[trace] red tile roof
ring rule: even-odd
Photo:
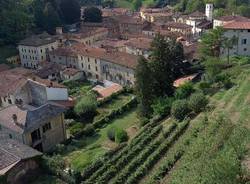
[[[149,50],[151,46],[152,39],[146,38],[131,38],[133,39],[129,39],[125,44],[126,46],[130,46],[130,47],[142,49],[147,50]]]
[[[242,22],[232,22],[228,23],[223,26],[225,30],[226,29],[235,29],[233,30],[237,29],[235,30],[240,29],[238,30],[250,29],[250,21],[246,21]]]
[[[179,87],[187,82],[191,81],[199,74],[194,74],[189,76],[183,77],[174,81],[174,85],[175,87]]]
[[[246,17],[240,16],[228,15],[230,16],[223,16],[215,19],[218,20],[227,22],[232,21],[250,21],[250,19]]]
[[[10,69],[10,67],[6,64],[0,64],[0,72],[5,71]]]
[[[80,71],[80,70],[72,68],[67,68],[61,72],[66,75],[73,76],[82,71]]]
[[[97,92],[100,96],[99,100],[104,99],[102,98],[106,98],[112,95],[112,94],[117,92],[123,89],[124,88],[120,85],[115,83],[110,86],[108,87],[97,86],[92,89],[93,90]]]

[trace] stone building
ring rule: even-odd
[[[56,38],[46,33],[45,33],[38,35],[34,35],[23,40],[18,44],[19,56],[20,56],[21,64],[23,67],[37,69],[39,64],[43,61],[47,61],[49,57],[48,56],[48,52],[57,48],[58,46],[58,42]]]
[[[64,114],[65,109],[56,105],[48,103],[41,106],[37,107],[29,105],[11,105],[1,110],[0,111],[0,136],[1,140],[9,139],[13,139],[38,150],[42,152],[46,152],[51,150],[55,148],[55,145],[65,140],[66,138],[66,133],[64,123]]]
[[[228,16],[224,16],[216,18],[213,21],[213,27],[215,28],[219,26],[223,27],[225,24],[233,22],[239,22],[246,21],[250,21],[250,19],[249,19],[246,17],[238,16],[234,15],[230,15]]]
[[[151,45],[152,39],[148,38],[132,38],[134,39],[130,39],[125,43],[126,47],[126,52],[130,54],[136,55],[140,56],[139,55],[146,57],[144,58],[148,58],[149,57]]]
[[[37,168],[38,170],[39,166],[37,161],[41,156],[43,154],[33,149],[32,148],[12,139],[8,139],[2,140],[1,138],[0,143],[0,182],[2,182],[5,184],[24,184],[28,183],[24,180],[28,174],[32,174],[34,176],[38,176]]]
[[[225,31],[224,36],[228,38],[235,38],[237,42],[236,43],[231,50],[230,48],[229,51],[229,55],[231,55],[250,56],[250,21],[241,21],[239,22],[232,22],[224,25],[223,27]],[[221,49],[221,55],[226,56],[227,56],[228,52],[227,49]]]
[[[78,69],[84,72],[84,74],[88,79],[101,80],[99,81],[106,80],[110,80],[118,83],[123,85],[132,84],[135,82],[134,75],[134,70],[137,63],[138,57],[134,55],[123,52],[108,50],[101,48],[87,47],[81,44],[74,44],[74,45],[62,48],[59,48],[51,52],[50,53],[50,60],[57,63],[67,65],[67,67]],[[70,64],[68,61],[71,57]]]
[[[51,100],[68,100],[68,92],[66,87],[55,82],[50,81],[42,79],[34,75],[30,74],[28,76],[28,70],[25,74],[25,71],[18,71],[16,68],[11,70],[5,71],[0,73],[0,79],[1,77],[0,84],[0,107],[6,107],[13,104],[29,104],[42,105],[46,103]]]

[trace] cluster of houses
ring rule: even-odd
[[[114,86],[115,91],[120,90],[122,86],[133,86],[135,82],[135,70],[139,56],[149,57],[151,44],[154,37],[159,34],[167,38],[173,38],[182,43],[186,60],[191,62],[197,59],[197,46],[201,35],[209,30],[220,26],[224,28],[226,37],[231,38],[237,36],[238,42],[230,51],[230,55],[250,55],[250,20],[244,17],[232,15],[213,19],[213,4],[207,4],[204,12],[194,12],[190,14],[184,14],[176,12],[169,8],[155,9],[142,9],[138,12],[133,12],[124,8],[103,9],[103,23],[90,23],[82,22],[79,30],[65,33],[61,27],[56,28],[56,35],[50,35],[46,33],[30,36],[18,44],[19,56],[15,56],[8,59],[9,63],[22,66],[13,69],[4,64],[0,65],[0,180],[3,175],[9,183],[15,183],[30,170],[37,168],[34,158],[41,156],[41,152],[49,152],[59,143],[63,142],[66,138],[66,133],[64,123],[64,113],[66,108],[72,105],[67,88],[59,82],[65,81],[87,79],[91,81],[106,83],[108,87],[98,86],[94,89],[100,93],[100,99],[113,93],[110,86]],[[223,49],[220,54],[226,54]],[[177,87],[181,82],[176,82]]]

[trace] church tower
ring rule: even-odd
[[[207,20],[212,21],[213,19],[213,4],[209,4],[211,3],[207,4],[206,5],[206,14]]]

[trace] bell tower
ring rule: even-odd
[[[212,21],[213,19],[213,4],[209,3],[210,4],[206,4],[206,14],[207,20]]]

